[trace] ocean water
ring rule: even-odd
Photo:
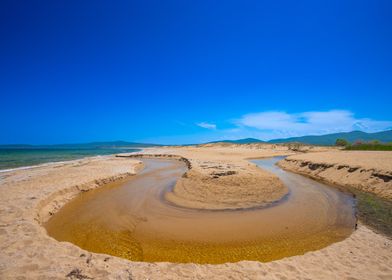
[[[106,155],[139,151],[141,149],[121,148],[95,148],[91,149],[0,149],[0,170],[29,166],[45,163],[79,159],[85,157],[101,155]]]

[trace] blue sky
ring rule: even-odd
[[[214,140],[250,137],[266,139],[360,129],[369,132],[392,128],[392,1],[281,1],[0,1],[0,92],[1,102],[0,143],[28,143],[37,144],[121,140],[161,143],[195,143]]]

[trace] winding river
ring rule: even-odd
[[[289,189],[289,193],[285,198],[269,207],[239,210],[221,211],[198,210],[179,207],[166,202],[162,194],[174,186],[176,181],[186,170],[184,163],[175,160],[143,159],[146,167],[143,171],[126,181],[113,183],[96,190],[84,193],[79,196],[66,205],[45,224],[48,234],[58,240],[71,242],[89,251],[114,255],[132,260],[153,262],[157,261],[205,263],[213,264],[246,260],[269,261],[320,249],[349,236],[355,228],[354,200],[351,195],[305,177],[284,171],[274,164],[283,157],[277,157],[269,159],[251,160],[257,165],[277,175]]]

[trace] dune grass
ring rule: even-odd
[[[392,237],[392,201],[380,198],[373,194],[367,193],[352,189],[351,191],[356,195],[357,204],[356,202],[357,217],[360,221],[374,229],[379,232],[384,234],[389,237]]]

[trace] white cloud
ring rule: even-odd
[[[196,123],[197,126],[207,129],[215,130],[217,128],[216,125],[216,124],[209,123],[205,122],[199,122],[201,123]]]
[[[282,111],[271,111],[247,114],[235,120],[227,120],[227,128],[223,129],[217,128],[216,124],[203,122],[195,124],[206,129],[193,134],[187,134],[157,137],[146,139],[140,139],[140,142],[146,142],[168,144],[182,144],[203,143],[211,141],[232,139],[231,140],[246,138],[255,138],[263,140],[267,140],[308,135],[319,135],[340,132],[347,132],[355,130],[361,130],[367,132],[375,132],[385,130],[392,129],[392,121],[375,120],[368,118],[357,118],[351,111],[345,110],[331,110],[327,111],[311,111],[295,113],[289,113]]]
[[[345,110],[331,110],[329,111],[313,111],[290,114],[282,111],[272,111],[247,114],[235,121],[236,126],[241,127],[244,133],[250,130],[254,133],[264,136],[264,139],[271,139],[277,137],[288,137],[308,135],[318,135],[339,132],[346,132],[354,130],[360,130],[368,132],[373,132],[388,129],[392,127],[392,121],[379,121],[366,118],[356,118],[352,112]]]

